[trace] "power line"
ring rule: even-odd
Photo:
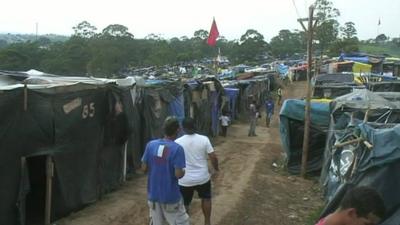
[[[300,15],[297,7],[294,0],[292,0],[293,5],[295,9],[295,10],[298,18],[302,17]]]

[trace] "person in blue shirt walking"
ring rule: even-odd
[[[274,113],[274,101],[270,98],[265,102],[266,112],[265,110],[266,114],[266,126],[268,127],[270,126],[270,122],[272,118],[272,116]]]
[[[174,142],[180,129],[179,121],[174,117],[168,117],[164,123],[164,138],[150,141],[147,145],[142,160],[142,169],[144,172],[148,172],[148,185],[147,183],[148,204],[150,211],[150,225],[163,225],[165,221],[172,225],[189,225],[189,217],[185,209],[183,202],[182,197],[178,183],[178,179],[183,177],[185,173],[185,155],[182,146]]]

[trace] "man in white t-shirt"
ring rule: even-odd
[[[209,170],[207,161],[209,158],[216,173],[219,171],[218,160],[213,148],[208,137],[195,133],[195,129],[194,120],[191,118],[185,118],[182,123],[183,128],[186,134],[174,141],[182,146],[184,150],[186,161],[185,175],[179,180],[180,189],[183,197],[186,210],[189,211],[189,206],[193,197],[194,191],[196,191],[201,199],[201,205],[205,220],[204,225],[210,225],[211,209],[211,183]]]

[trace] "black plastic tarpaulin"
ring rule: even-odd
[[[400,224],[396,218],[399,218],[400,197],[397,193],[400,186],[400,178],[397,171],[400,169],[400,104],[395,101],[390,101],[376,93],[373,93],[367,90],[359,90],[349,94],[338,98],[331,104],[332,108],[332,117],[326,143],[323,168],[320,179],[328,205],[327,204],[321,216],[322,217],[336,210],[345,192],[350,188],[357,186],[370,186],[376,189],[382,196],[389,213],[382,224],[388,225],[391,224]],[[339,145],[355,139],[361,139],[350,144]],[[393,99],[396,96],[390,95]]]
[[[380,193],[384,200],[388,213],[385,219],[381,224],[393,225],[400,224],[400,220],[395,219],[400,217],[399,211],[400,207],[400,196],[397,194],[400,187],[400,176],[398,172],[400,169],[400,124],[384,124],[362,123],[361,121],[354,127],[350,127],[344,132],[340,141],[345,141],[354,134],[361,136],[374,147],[370,149],[363,143],[349,145],[338,149],[332,153],[332,155],[324,185],[328,203],[320,217],[322,217],[336,210],[340,201],[343,197],[343,193],[349,188],[356,186],[369,186],[374,188]]]
[[[4,88],[0,93],[0,177],[1,181],[0,190],[0,224],[12,225],[17,224],[23,224],[27,221],[32,222],[43,223],[45,186],[46,168],[45,160],[47,156],[51,156],[54,163],[54,170],[51,215],[52,221],[95,201],[103,194],[109,192],[120,184],[123,173],[124,149],[124,144],[129,132],[125,111],[116,110],[116,103],[121,102],[123,90],[119,90],[115,85],[102,83],[94,84],[84,84],[79,82],[74,84],[49,86],[34,86],[10,88]],[[125,104],[126,109],[133,107]]]

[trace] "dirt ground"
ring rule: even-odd
[[[313,179],[305,180],[297,176],[291,176],[282,168],[283,154],[280,141],[278,116],[280,108],[276,107],[276,111],[270,128],[265,127],[265,115],[259,120],[256,132],[258,137],[247,137],[248,124],[242,123],[236,123],[228,128],[228,138],[218,137],[212,140],[220,162],[220,173],[213,181],[213,199],[212,224],[217,225],[248,225],[269,224],[290,225],[313,224],[313,218],[321,207],[322,203],[317,182]],[[57,222],[56,225],[143,225],[148,223],[148,211],[146,203],[146,175],[138,174],[134,178],[122,185],[120,189],[107,195],[103,199],[92,205]],[[305,82],[297,82],[283,88],[284,98],[298,98],[305,95]],[[200,200],[195,198],[191,207],[191,225],[203,225],[203,218],[200,206]]]

